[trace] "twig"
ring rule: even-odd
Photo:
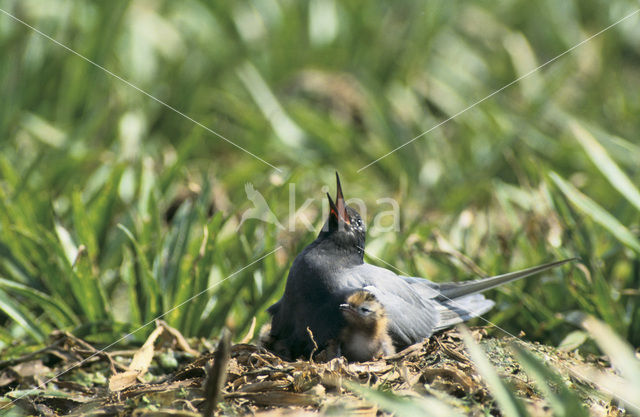
[[[250,342],[253,338],[255,332],[256,322],[257,321],[255,315],[252,319],[252,320],[250,328],[246,334],[240,342],[241,343],[245,344]]]
[[[127,367],[120,364],[115,361],[109,353],[104,351],[100,351],[90,344],[82,339],[77,337],[69,332],[64,331],[59,334],[65,338],[75,343],[78,347],[73,348],[68,350],[78,353],[83,356],[89,357],[93,355],[104,358],[108,361],[110,369],[111,374],[114,375],[117,373],[117,369],[122,371],[127,369]]]
[[[63,340],[56,340],[50,345],[30,353],[23,355],[23,356],[7,360],[0,361],[0,369],[4,369],[8,367],[17,365],[21,363],[26,362],[36,357],[41,354],[47,353],[48,351],[52,350],[60,344]]]
[[[188,353],[194,356],[198,356],[199,352],[191,348],[186,340],[182,334],[176,329],[168,325],[165,321],[161,320],[157,320],[157,325],[163,327],[175,340],[179,348]]]
[[[222,396],[222,391],[227,375],[227,367],[230,356],[231,346],[231,334],[227,329],[223,329],[222,334],[213,358],[213,365],[207,367],[207,379],[205,385],[205,399],[206,405],[203,417],[212,417],[216,410],[219,402]]]
[[[309,359],[310,362],[313,362],[313,356],[318,349],[318,346],[315,340],[312,332],[308,326],[306,329],[314,346],[314,348],[311,353]]]

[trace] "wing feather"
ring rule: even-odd
[[[428,290],[406,281],[391,271],[383,268],[368,264],[364,264],[352,269],[351,273],[356,282],[360,282],[364,289],[373,293],[384,307],[389,320],[389,332],[395,343],[399,346],[406,346],[420,341],[430,336],[439,321],[439,314],[435,304],[431,299],[436,296],[436,292],[427,297]]]

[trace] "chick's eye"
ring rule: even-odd
[[[371,310],[365,307],[360,307],[360,311],[364,313],[369,313]]]

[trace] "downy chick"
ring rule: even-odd
[[[357,290],[348,296],[345,303],[339,306],[346,323],[340,334],[340,352],[350,361],[368,361],[374,358],[391,355],[395,352],[392,340],[388,333],[388,321],[384,307],[371,292],[364,290]]]

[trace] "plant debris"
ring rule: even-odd
[[[31,414],[46,415],[64,414],[193,416],[215,408],[207,402],[205,386],[208,370],[215,365],[215,352],[197,353],[191,346],[204,346],[203,341],[188,341],[164,323],[160,321],[143,346],[138,349],[103,352],[67,332],[53,332],[49,346],[21,357],[0,362],[0,407]],[[231,345],[217,414],[257,414],[265,416],[287,415],[292,412],[356,414],[360,416],[373,416],[385,413],[376,404],[363,400],[348,388],[347,382],[367,385],[372,388],[410,397],[434,397],[469,415],[499,414],[494,401],[465,350],[457,330],[449,330],[386,358],[365,363],[349,363],[342,357],[325,362],[300,360],[287,362],[262,348],[248,343]],[[549,407],[513,357],[510,345],[517,343],[529,350],[557,371],[569,386],[578,391],[593,415],[619,415],[619,409],[575,372],[576,366],[608,370],[608,364],[587,362],[576,352],[561,351],[551,347],[518,341],[513,338],[488,338],[484,328],[474,328],[473,333],[500,374],[525,401],[531,415],[550,415]],[[167,355],[173,356],[178,364],[177,369],[168,370],[161,364]]]

